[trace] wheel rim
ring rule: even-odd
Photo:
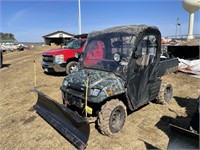
[[[124,124],[125,116],[125,112],[123,108],[121,107],[116,107],[111,114],[109,122],[109,126],[112,133],[116,133],[116,132],[120,131]]]
[[[171,99],[172,95],[172,91],[171,87],[166,87],[164,94],[165,101],[167,102]]]
[[[70,73],[77,71],[78,71],[78,65],[72,65],[70,68]]]

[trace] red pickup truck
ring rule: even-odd
[[[68,74],[69,74],[74,71],[77,71],[78,69],[78,63],[77,65],[78,60],[79,59],[75,58],[75,53],[82,53],[83,48],[86,40],[86,38],[82,38],[84,39],[76,39],[71,42],[65,47],[62,49],[56,49],[47,51],[42,53],[42,68],[43,68],[45,72],[65,72]]]

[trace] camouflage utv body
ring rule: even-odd
[[[111,28],[102,31],[90,33],[88,36],[81,58],[79,59],[80,67],[78,72],[74,72],[65,77],[60,88],[61,90],[63,100],[63,104],[59,104],[53,100],[39,93],[38,101],[35,106],[37,112],[72,143],[78,148],[82,149],[85,148],[89,135],[88,119],[92,117],[96,118],[96,122],[102,134],[110,136],[120,131],[124,125],[127,115],[127,110],[132,111],[157,98],[158,102],[165,104],[172,98],[172,86],[168,83],[162,83],[161,77],[164,75],[175,71],[179,61],[176,58],[160,61],[161,49],[161,34],[157,27],[153,27],[144,25],[130,25]]]
[[[63,93],[63,100],[66,101],[74,98],[74,99],[79,98],[80,98],[83,103],[85,99],[85,95],[86,81],[88,77],[89,79],[89,91],[94,90],[92,89],[97,89],[100,91],[98,95],[99,96],[93,96],[89,94],[88,97],[88,102],[95,103],[100,103],[106,99],[115,95],[117,95],[121,94],[125,92],[124,85],[125,81],[118,77],[113,73],[97,70],[96,71],[89,69],[83,69],[85,70],[81,70],[78,72],[73,73],[67,76],[64,80],[61,89]],[[72,104],[73,102],[73,100],[72,99]]]

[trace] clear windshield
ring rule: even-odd
[[[68,45],[63,48],[67,49],[80,49],[83,45],[85,42],[85,40],[73,40],[73,41],[67,44]]]
[[[120,71],[120,69],[127,65],[132,53],[132,49],[134,44],[135,38],[135,36],[131,34],[121,32],[119,33],[110,33],[102,34],[92,37],[89,38],[83,52],[83,57],[82,66],[86,68],[91,68],[104,70],[118,72]],[[114,59],[114,55],[116,54],[120,54],[117,56],[120,56],[120,61],[115,61]]]

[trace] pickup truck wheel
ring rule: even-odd
[[[127,116],[126,107],[123,103],[124,102],[117,100],[119,99],[115,99],[111,100],[106,103],[101,107],[101,111],[99,112],[99,116],[97,121],[100,130],[103,135],[111,136],[120,131],[124,125],[125,121]]]
[[[157,98],[157,102],[161,104],[165,104],[171,100],[173,93],[173,89],[171,84],[169,83],[164,82],[162,83],[161,84],[160,91]]]
[[[69,62],[66,66],[66,73],[69,74],[73,72],[78,71],[78,63],[76,61],[73,61]]]

